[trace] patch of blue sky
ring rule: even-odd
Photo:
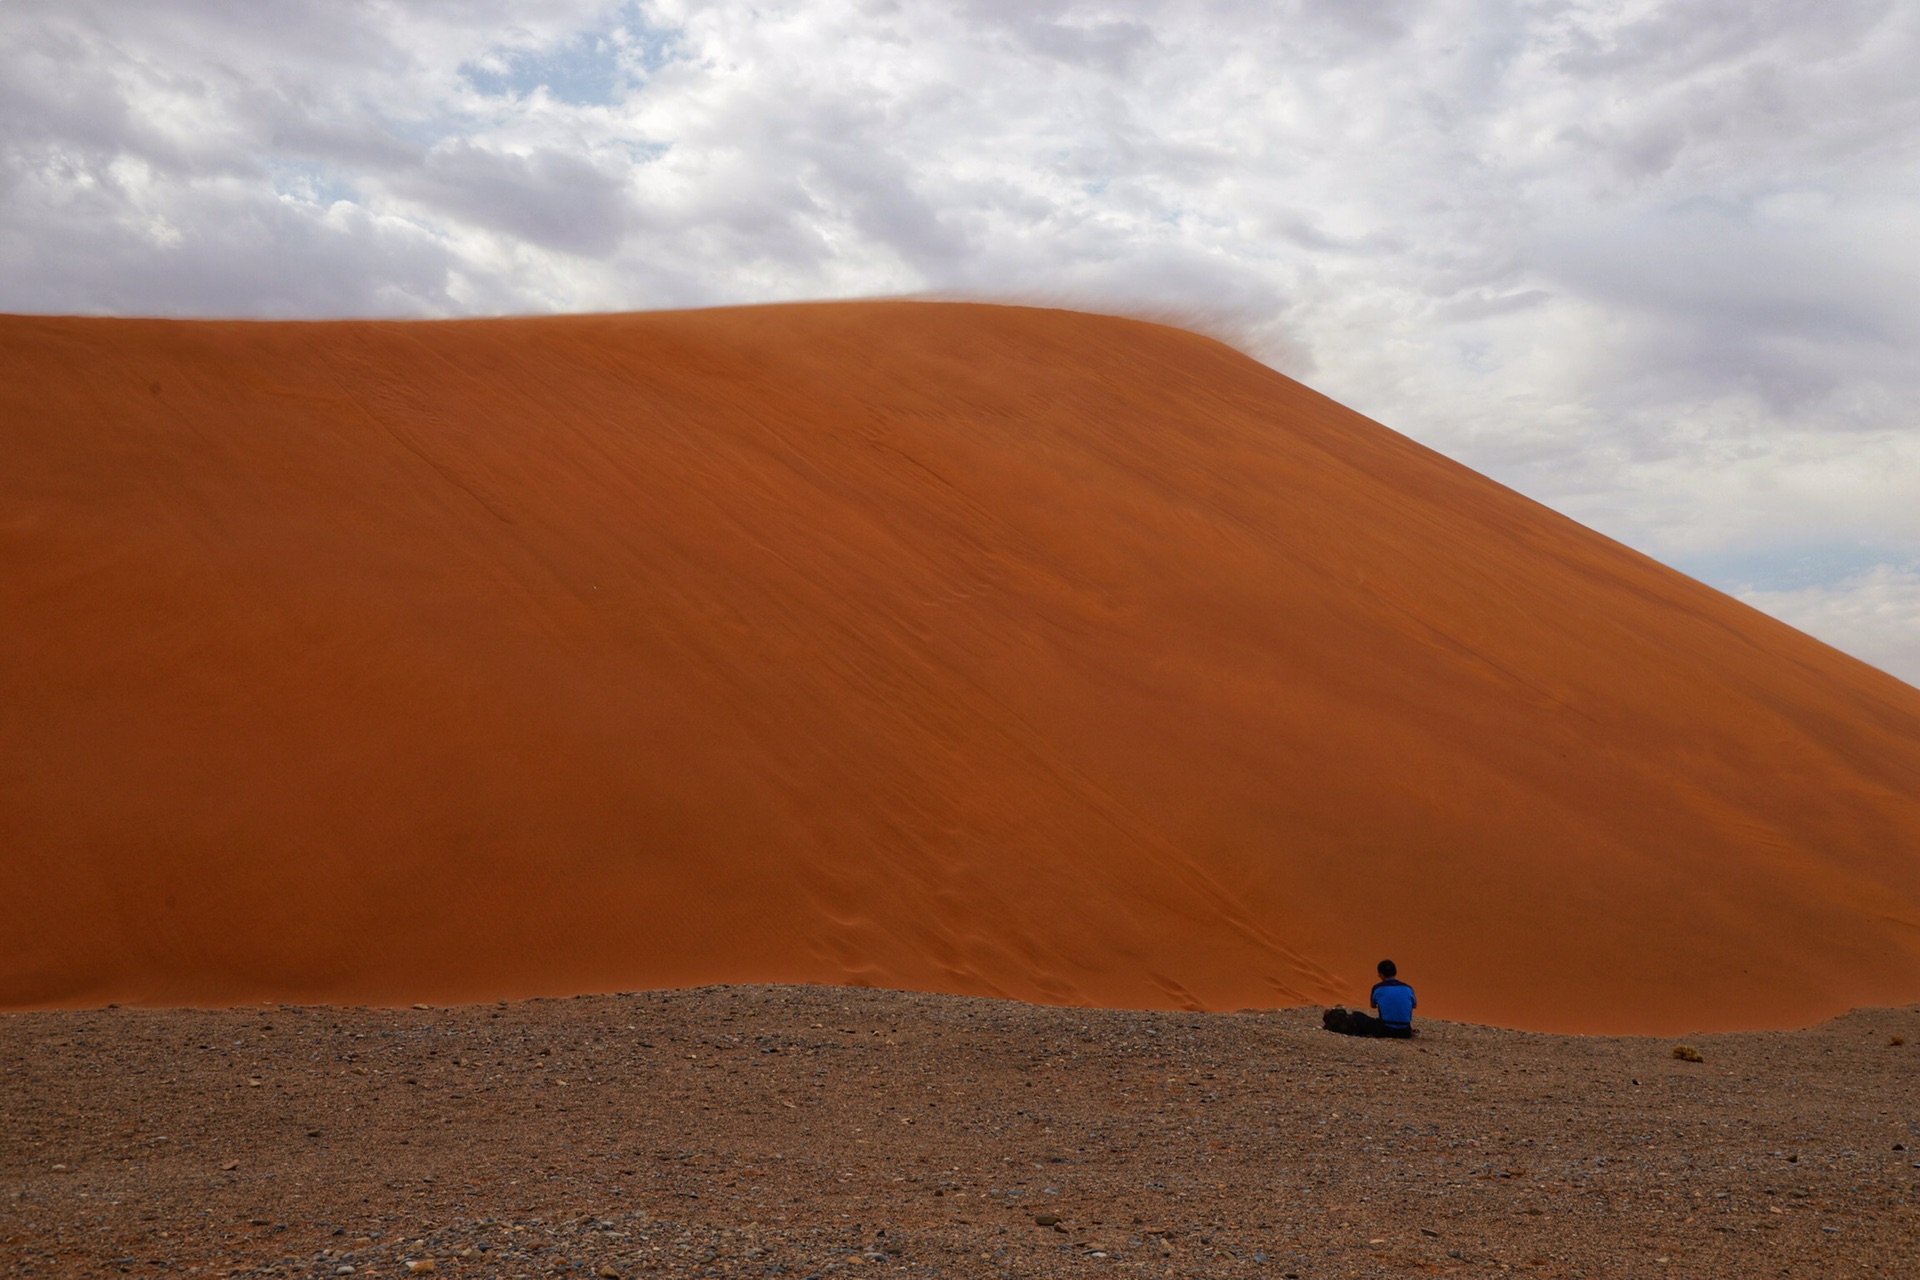
[[[329,206],[339,201],[358,202],[362,196],[338,174],[322,166],[269,158],[265,162],[273,189],[278,195],[314,205]]]
[[[1674,559],[1674,565],[1685,573],[1724,590],[1786,591],[1837,585],[1884,565],[1908,569],[1920,568],[1920,558],[1910,552],[1855,542],[1841,542],[1716,552]]]
[[[671,150],[671,144],[643,141],[629,138],[612,140],[613,145],[621,147],[625,150],[630,161],[636,165],[645,165],[658,160]]]
[[[633,5],[625,8],[617,20],[603,29],[579,32],[565,42],[537,49],[497,48],[484,63],[468,63],[461,71],[478,92],[488,96],[524,96],[543,88],[555,99],[572,105],[605,106],[618,103],[637,82],[673,59],[678,49],[679,31],[648,26]]]
[[[624,21],[614,30],[631,67],[643,75],[655,72],[683,53],[681,33],[678,29],[648,26],[639,15],[637,7],[629,5],[624,13]]]

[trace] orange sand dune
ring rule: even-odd
[[[1109,1005],[1217,1008],[1362,998],[1374,960],[1393,954],[1433,1014],[1548,1030],[1674,1030],[1797,1025],[1855,1004],[1920,1000],[1920,692],[1507,491],[1210,340],[1146,323],[1016,307],[883,303],[455,323],[214,323],[21,318],[0,322],[0,1002],[442,1001],[733,981],[827,981]]]

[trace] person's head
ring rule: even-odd
[[[1377,966],[1379,976],[1383,979],[1394,979],[1397,975],[1397,967],[1391,959],[1383,959]]]

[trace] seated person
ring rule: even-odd
[[[1381,961],[1378,966],[1380,981],[1372,988],[1369,1005],[1378,1011],[1378,1017],[1337,1006],[1327,1011],[1323,1018],[1323,1026],[1328,1030],[1350,1035],[1391,1038],[1411,1038],[1413,1032],[1411,1019],[1417,1000],[1414,989],[1397,978],[1397,967],[1391,959]]]

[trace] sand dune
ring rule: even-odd
[[[1143,323],[1034,309],[898,303],[431,324],[0,320],[0,1005],[455,1000],[733,981],[821,981],[1112,1005],[1219,1008],[1353,999],[1379,956],[1393,954],[1436,1015],[1539,1029],[1610,1031],[1776,1027],[1920,997],[1920,692],[1537,506],[1207,339]]]

